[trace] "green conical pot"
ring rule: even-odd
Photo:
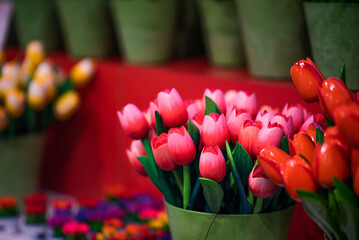
[[[70,54],[76,57],[104,57],[113,54],[115,50],[115,42],[111,19],[109,15],[108,2],[104,0],[57,0],[61,24],[64,34],[66,46]]]
[[[290,76],[290,67],[296,62],[308,56],[309,52],[309,45],[306,32],[304,15],[302,9],[302,0],[236,0],[237,6],[243,33],[245,49],[250,72],[254,75],[264,77],[286,78]]]
[[[225,0],[221,1],[215,0],[199,0],[200,9],[202,26],[204,34],[204,38],[206,45],[206,51],[210,61],[213,65],[222,66],[238,66],[243,65],[245,60],[242,43],[242,38],[236,12],[234,0]]]
[[[314,60],[316,64],[326,78],[331,77],[339,77],[339,75],[342,63],[345,62],[346,70],[346,78],[348,87],[352,90],[359,90],[359,3],[331,3],[305,2],[304,5],[305,13]]]
[[[62,42],[57,12],[56,11],[56,6],[54,0],[15,0],[15,21],[17,36],[19,41],[22,48],[25,49],[27,45],[30,41],[37,40],[41,40],[44,44],[45,49],[49,50],[53,50],[57,49],[61,46]]]
[[[177,0],[158,0],[154,1],[146,0],[114,0],[110,2],[115,24],[118,38],[125,56],[126,61],[133,63],[157,63],[169,61],[173,53],[173,44],[177,14]]]
[[[39,134],[29,134],[0,139],[0,195],[13,195],[20,199],[26,194],[34,192],[38,190],[38,181],[45,137],[44,133]]]
[[[170,231],[173,240],[196,240],[200,239],[215,240],[221,239],[222,240],[256,240],[260,239],[273,240],[286,240],[288,235],[294,210],[294,206],[290,207],[287,209],[270,213],[246,215],[237,215],[215,214],[206,213],[186,210],[173,206],[165,202],[166,209],[168,216]]]

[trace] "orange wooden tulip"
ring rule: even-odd
[[[349,165],[344,152],[340,147],[340,146],[332,142],[325,142],[321,147],[318,143],[317,147],[316,145],[314,161],[312,165],[313,173],[316,180],[320,186],[328,188],[333,186],[333,176],[342,181],[345,181],[349,176]]]
[[[301,60],[293,65],[290,70],[290,73],[292,77],[293,82],[298,92],[303,99],[308,102],[313,102],[318,100],[318,94],[317,89],[319,85],[320,87],[324,78],[321,73],[314,63],[308,58],[305,60]]]
[[[325,114],[328,118],[333,119],[333,115],[335,108],[336,108],[344,104],[346,104],[350,103],[353,99],[353,97],[350,91],[347,87],[341,80],[337,78],[332,77],[330,78],[329,78],[325,81],[323,81],[322,85],[318,90],[318,95],[320,104]]]
[[[316,143],[316,128],[318,128],[323,131],[323,128],[318,123],[312,122],[314,123],[311,123],[308,127],[306,131],[307,134],[311,137],[312,141]]]
[[[324,132],[324,141],[327,142],[333,142],[340,146],[344,152],[347,158],[349,156],[350,152],[349,146],[346,143],[342,137],[337,126],[330,126],[332,127],[328,127]]]
[[[315,192],[317,191],[317,186],[315,180],[311,171],[307,164],[303,163],[297,156],[295,159],[291,159],[287,161],[285,165],[283,165],[281,169],[286,191],[290,196],[292,198],[296,201],[301,201],[296,191],[297,190],[303,190]]]
[[[337,108],[334,112],[334,121],[338,128],[340,133],[344,140],[350,147],[359,148],[359,105],[353,102],[351,102],[351,103],[347,105],[343,105]]]
[[[280,169],[282,165],[284,165],[286,162],[290,157],[289,155],[276,146],[270,145],[262,150],[257,157],[258,160],[267,176],[272,182],[279,186],[283,186],[283,182]]]
[[[359,149],[357,149],[353,148],[351,151],[350,166],[351,170],[351,175],[354,179],[354,177],[359,168]]]
[[[298,156],[300,154],[306,158],[309,162],[311,165],[313,162],[315,149],[315,145],[311,138],[307,133],[303,132],[298,132],[300,133],[295,134],[292,141],[295,151],[295,152]]]

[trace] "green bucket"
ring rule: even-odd
[[[257,240],[261,239],[272,240],[286,240],[288,235],[294,210],[294,206],[288,208],[284,210],[269,213],[246,215],[237,215],[215,214],[192,211],[182,209],[171,205],[165,202],[166,211],[167,211],[171,235],[173,240],[197,240],[201,239],[214,240]]]
[[[38,191],[39,175],[45,137],[45,133],[40,134],[32,134],[16,136],[7,139],[3,138],[0,139],[0,195],[13,195],[20,199],[26,194]]]
[[[304,5],[305,13],[314,60],[316,64],[326,78],[331,77],[339,77],[341,66],[344,61],[346,70],[346,80],[348,87],[352,90],[359,90],[359,3],[317,3],[305,2]]]
[[[15,13],[14,11],[15,18],[15,22],[17,37],[22,48],[25,49],[27,45],[30,41],[37,40],[41,40],[44,44],[45,50],[53,50],[57,49],[61,47],[62,41],[61,37],[58,17],[57,15],[55,1],[53,0],[15,0]]]
[[[309,52],[309,46],[305,26],[305,22],[301,0],[236,0],[238,10],[244,38],[244,44],[248,63],[251,74],[262,77],[287,78],[290,76],[290,67],[296,62],[307,57]]]
[[[109,15],[108,2],[104,0],[57,0],[57,4],[59,12],[61,23],[63,30],[67,49],[72,56],[79,57],[104,57],[113,54],[115,49],[115,43],[113,29],[111,19]]]
[[[221,1],[215,0],[200,0],[199,2],[200,8],[202,27],[203,28],[206,51],[210,61],[213,65],[222,66],[238,66],[243,65],[245,61],[242,43],[242,38],[236,12],[234,0],[225,0]]]
[[[112,12],[114,18],[117,35],[125,56],[126,61],[133,63],[159,63],[168,61],[171,57],[173,53],[174,42],[173,44],[177,14],[177,0],[158,0],[154,1],[144,0],[111,0]]]

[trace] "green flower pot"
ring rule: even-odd
[[[339,77],[340,69],[343,61],[345,62],[346,72],[346,78],[348,87],[352,90],[359,90],[359,3],[328,3],[306,2],[304,4],[305,13],[314,60],[316,64],[326,78],[331,77]]]
[[[26,194],[34,192],[38,190],[38,181],[45,136],[44,132],[40,134],[31,134],[15,136],[10,138],[0,138],[0,150],[1,154],[0,159],[0,195],[13,195],[20,199]]]
[[[209,59],[213,65],[224,66],[239,66],[244,64],[244,56],[242,44],[242,38],[235,8],[235,0],[225,0],[221,1],[215,0],[201,0],[199,1],[202,24],[207,55],[208,55]]]
[[[159,63],[168,61],[171,57],[173,53],[173,40],[175,29],[177,15],[176,0],[158,0],[154,1],[146,0],[112,0],[111,5],[112,13],[114,18],[117,35],[125,56],[125,60],[132,63]]]
[[[113,29],[108,7],[108,2],[104,0],[57,0],[57,4],[59,11],[60,19],[64,34],[66,46],[68,51],[72,56],[79,57],[104,57],[113,54],[115,49],[115,43]]]
[[[213,214],[186,210],[175,207],[165,202],[165,205],[168,216],[170,230],[173,240],[196,240],[200,239],[215,240],[221,239],[222,240],[257,240],[261,239],[272,240],[286,240],[288,235],[294,210],[294,206],[287,209],[270,213],[246,215],[235,215]]]
[[[16,30],[18,39],[20,44],[24,50],[30,41],[37,40],[41,40],[44,44],[45,50],[54,50],[60,48],[62,43],[59,24],[58,15],[57,16],[55,1],[53,0],[16,0],[15,3],[15,13],[14,11]]]
[[[280,78],[284,77],[288,78],[290,75],[290,67],[296,62],[308,56],[309,50],[309,45],[306,32],[304,15],[302,9],[302,0],[236,0],[238,10],[244,38],[245,49],[250,72],[255,76]]]

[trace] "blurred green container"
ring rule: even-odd
[[[159,63],[168,61],[171,57],[173,53],[174,43],[174,37],[177,15],[177,0],[158,0],[154,1],[146,0],[111,0],[111,7],[114,19],[118,38],[125,56],[125,60],[132,63],[144,63],[148,64],[153,63]]]
[[[79,57],[104,57],[113,54],[115,50],[114,45],[115,47],[114,35],[107,1],[103,0],[57,0],[57,2],[61,24],[64,34],[66,46],[68,51],[72,56]]]
[[[271,240],[286,240],[288,235],[294,210],[294,206],[290,207],[287,209],[270,213],[246,215],[237,215],[215,214],[191,211],[175,207],[165,202],[166,211],[167,211],[171,235],[173,240],[197,240],[201,239],[214,240],[258,240],[262,239]]]
[[[309,46],[305,26],[305,22],[301,0],[236,0],[237,6],[243,33],[245,49],[250,72],[256,76],[281,78],[290,76],[290,67],[296,62],[308,56],[309,52]]]
[[[44,133],[39,134],[31,134],[15,136],[7,139],[3,138],[0,139],[0,195],[11,195],[15,196],[20,200],[25,194],[32,193],[38,190],[39,174],[41,166],[41,162],[45,137]]]
[[[37,40],[41,40],[44,44],[45,50],[55,50],[61,47],[62,41],[60,31],[58,16],[56,10],[56,5],[54,0],[15,0],[15,28],[17,33],[17,37],[22,48],[25,49],[27,45],[30,41]]]
[[[329,3],[305,2],[304,5],[306,19],[313,56],[316,64],[326,78],[331,77],[339,77],[339,75],[342,63],[345,62],[346,72],[346,82],[348,87],[352,90],[359,90],[359,3]]]
[[[242,44],[242,38],[239,25],[235,7],[235,0],[224,0],[220,1],[216,0],[200,0],[199,3],[200,7],[201,19],[207,55],[211,63],[218,66],[239,66],[245,63],[244,51]]]

